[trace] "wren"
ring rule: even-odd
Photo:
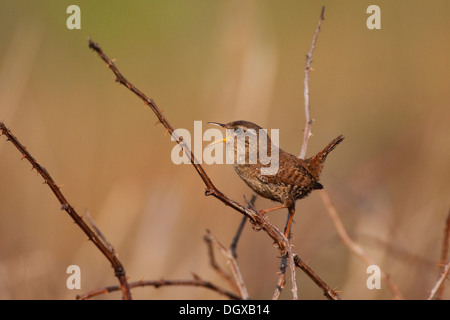
[[[272,208],[260,210],[261,214],[284,208],[288,209],[289,213],[285,231],[285,235],[288,239],[295,208],[296,200],[302,199],[317,189],[323,189],[323,185],[318,181],[328,154],[345,138],[341,135],[332,141],[321,151],[312,157],[304,160],[284,151],[272,143],[265,130],[250,121],[239,120],[223,124],[214,122],[208,122],[226,128],[229,134],[226,138],[214,142],[210,145],[222,142],[226,143],[227,152],[231,152],[234,156],[233,167],[239,176],[254,192],[263,197],[282,204]],[[270,159],[277,158],[276,169],[267,174],[269,165],[262,157],[266,152],[268,156],[272,156],[274,152],[278,152],[278,156]]]

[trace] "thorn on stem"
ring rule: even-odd
[[[250,220],[252,224],[252,228],[254,231],[258,231],[262,230],[263,227],[262,224],[254,222],[253,220]]]
[[[195,273],[193,272],[191,273],[194,279],[194,280],[198,281],[202,279]]]
[[[322,20],[326,19],[324,17],[325,6],[322,6],[321,15],[320,14],[320,19]]]
[[[100,50],[100,48],[98,44],[96,42],[92,41],[92,40],[89,36],[88,40],[89,44],[89,48],[90,48],[96,51]]]

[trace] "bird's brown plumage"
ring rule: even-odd
[[[234,132],[228,137],[224,141],[231,137],[233,141],[234,152],[235,158],[239,152],[245,152],[245,159],[250,159],[250,154],[254,153],[257,159],[256,163],[237,163],[236,160],[233,164],[235,170],[242,180],[255,192],[261,196],[283,204],[274,208],[262,210],[263,213],[284,207],[289,209],[290,215],[289,226],[291,221],[296,200],[306,197],[312,191],[316,189],[322,189],[323,187],[319,180],[327,155],[345,138],[341,135],[332,141],[321,151],[312,157],[305,160],[299,158],[282,150],[273,144],[268,136],[266,141],[267,145],[260,143],[260,134],[265,133],[260,126],[248,121],[243,120],[239,120],[224,124],[214,123]],[[264,148],[270,158],[272,152],[278,151],[278,170],[272,175],[264,175],[261,169],[269,167],[269,164],[263,164],[260,160],[260,148]],[[239,149],[238,143],[234,139],[238,139],[240,135],[247,133],[251,131],[257,135],[257,145],[250,143],[250,139],[244,139],[245,143],[245,150]]]

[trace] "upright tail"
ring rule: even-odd
[[[329,153],[333,150],[334,150],[337,145],[344,140],[344,136],[340,135],[328,144],[324,149],[314,156],[306,160],[307,163],[310,171],[315,177],[318,180],[321,172],[323,168],[324,163]]]

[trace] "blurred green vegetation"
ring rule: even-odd
[[[310,88],[312,115],[315,120],[308,155],[316,152],[340,133],[347,138],[329,158],[321,180],[335,203],[348,231],[395,281],[406,298],[424,299],[438,277],[444,222],[449,209],[450,179],[450,92],[448,88],[450,40],[450,1],[376,1],[381,8],[382,30],[368,30],[366,25],[368,1],[187,1],[4,1],[0,2],[0,118],[48,170],[80,214],[87,210],[119,253],[130,280],[190,278],[192,271],[211,281],[226,286],[209,265],[203,237],[207,228],[224,244],[229,244],[242,217],[212,198],[204,198],[204,186],[191,166],[171,164],[170,154],[174,145],[151,111],[129,91],[115,83],[113,75],[87,45],[88,36],[97,41],[132,83],[153,98],[175,128],[193,129],[194,120],[224,122],[240,119],[250,120],[268,129],[279,128],[281,148],[298,155],[304,123],[303,98],[304,58],[309,49],[322,5],[326,5],[325,19],[313,59]],[[9,143],[0,142],[0,299],[73,299],[76,294],[117,283],[109,264],[60,208],[49,189]],[[318,195],[314,194],[298,202],[293,233],[296,252],[331,286],[341,290],[344,299],[388,299],[393,297],[383,282],[381,291],[366,289],[366,267],[342,245]],[[247,226],[238,248],[240,266],[252,299],[270,299],[276,284],[279,257],[268,236]],[[214,165],[204,167],[219,189],[239,202],[252,193],[229,166]],[[202,288],[136,288],[132,296],[139,299],[208,299],[221,297]],[[67,290],[65,269],[75,263],[82,269],[82,291]],[[300,298],[323,299],[321,291],[299,271]],[[81,7],[81,30],[66,29],[66,7],[73,3]],[[282,228],[286,213],[274,212],[269,219]],[[257,208],[270,207],[270,200],[257,199]],[[121,298],[117,292],[101,299]],[[288,287],[281,298],[290,298]]]

